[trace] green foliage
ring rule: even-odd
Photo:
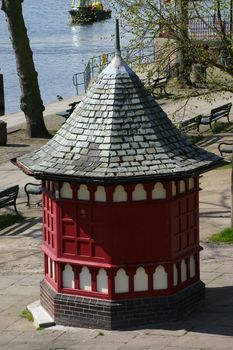
[[[98,332],[97,336],[104,336],[104,333],[100,331],[101,332]]]
[[[21,221],[23,218],[17,215],[9,214],[4,214],[0,216],[0,230],[1,230],[14,224]]]
[[[213,235],[209,237],[209,241],[216,243],[233,243],[233,227],[231,228],[227,228],[218,233],[214,234]]]
[[[20,314],[21,317],[26,319],[31,322],[33,322],[34,318],[33,320],[33,316],[32,314],[28,309],[24,309]]]
[[[150,42],[156,38],[162,38],[163,42],[162,45],[157,42],[157,67],[164,66],[166,62],[174,63],[174,57],[179,65],[177,72],[180,83],[180,74],[183,74],[187,83],[190,78],[192,64],[197,63],[202,64],[209,68],[215,67],[233,78],[233,47],[229,28],[222,25],[225,20],[225,15],[229,10],[229,2],[218,0],[213,2],[207,1],[199,1],[177,0],[168,2],[153,0],[136,0],[132,1],[118,0],[112,0],[112,6],[115,6],[117,12],[121,14],[121,21],[125,31],[134,34],[131,43],[133,47],[140,47],[146,42]],[[206,28],[208,27],[209,34],[199,33],[190,34],[189,29],[189,24],[191,21],[198,22]],[[223,52],[227,52],[227,57],[224,63],[222,59]],[[214,12],[215,20],[213,22],[211,16]],[[211,40],[214,36],[215,40]]]

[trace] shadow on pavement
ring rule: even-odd
[[[42,227],[41,225],[42,221],[41,217],[30,217],[26,218],[23,218],[22,220],[15,224],[4,229],[0,233],[0,237],[14,237],[18,236],[36,238],[41,238],[42,234]]]

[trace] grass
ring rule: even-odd
[[[217,122],[212,124],[212,131],[214,134],[223,132],[228,131],[232,128],[233,124],[233,123],[232,123]]]
[[[0,230],[1,230],[14,224],[21,221],[23,219],[22,216],[19,216],[11,214],[2,214],[4,215],[0,215]]]
[[[33,320],[33,316],[32,314],[28,309],[24,309],[20,314],[21,317],[26,319],[31,322],[33,322],[34,318]]]
[[[214,234],[213,235],[209,237],[209,241],[216,243],[229,243],[233,244],[233,226],[231,229],[230,227],[223,230],[218,233]]]
[[[189,136],[191,135],[186,135],[191,142],[195,144],[197,144],[197,143],[202,141],[206,138],[202,135],[193,135]]]
[[[217,170],[227,169],[231,169],[232,167],[232,163],[228,163],[230,164],[227,164],[223,166],[217,168]]]

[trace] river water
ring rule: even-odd
[[[56,100],[57,94],[67,98],[76,94],[74,85],[73,87],[72,78],[73,74],[84,70],[84,65],[90,57],[106,52],[112,52],[114,44],[112,38],[112,34],[114,34],[114,18],[89,25],[81,26],[70,26],[70,16],[68,12],[71,4],[71,0],[58,0],[54,1],[42,0],[24,0],[23,5],[23,9],[24,17],[27,28],[36,68],[38,75],[41,94],[44,104]],[[15,59],[10,40],[4,13],[0,10],[0,66],[1,72],[4,76],[6,114],[19,111],[20,91],[19,83],[16,68]]]

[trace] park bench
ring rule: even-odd
[[[218,145],[218,149],[221,155],[222,157],[224,153],[230,154],[233,153],[233,142],[222,142]]]
[[[41,184],[31,183],[27,183],[24,187],[25,193],[26,191],[27,199],[27,204],[25,205],[29,206],[31,205],[30,202],[30,195],[41,195],[42,193],[42,186]],[[37,202],[36,205],[39,205],[41,202],[41,200]]]
[[[5,188],[4,188],[0,190],[0,208],[4,208],[10,206],[14,206],[15,211],[18,216],[19,214],[16,207],[16,200],[18,195],[19,187],[18,185],[17,185],[9,187]]]
[[[81,101],[76,101],[72,103],[71,103],[67,106],[71,107],[67,109],[67,110],[56,113],[57,116],[60,116],[66,118],[64,119],[69,119],[67,118],[71,115],[75,108]]]
[[[185,133],[186,132],[193,130],[197,130],[198,126],[200,122],[201,116],[199,115],[181,122],[179,125],[179,129],[183,132]]]
[[[232,103],[228,103],[221,106],[212,109],[209,115],[203,115],[201,114],[192,118],[186,120],[181,122],[179,125],[180,130],[184,132],[187,132],[191,130],[195,130],[196,129],[199,133],[200,125],[210,125],[211,130],[212,128],[212,122],[216,122],[219,118],[227,117],[229,123],[230,123],[229,116],[230,111],[232,106]]]
[[[229,116],[230,111],[232,106],[232,103],[228,103],[226,104],[225,104],[216,108],[212,109],[209,115],[201,115],[197,116],[200,117],[200,120],[197,126],[197,130],[199,131],[200,125],[209,125],[212,130],[212,122],[215,122],[221,118],[227,117],[228,123],[230,123]]]
[[[160,93],[164,92],[167,95],[169,95],[167,91],[166,92],[166,88],[169,78],[170,80],[170,75],[168,74],[169,75],[164,75],[160,77],[159,76],[153,80],[153,81],[149,86],[149,90],[154,96],[154,90],[159,89],[160,89]]]

